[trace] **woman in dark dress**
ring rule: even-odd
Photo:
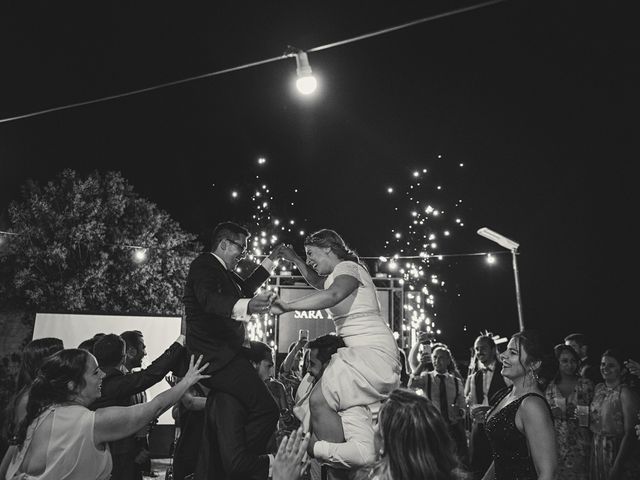
[[[538,335],[534,332],[523,331],[512,336],[506,350],[500,357],[502,364],[502,375],[514,384],[502,393],[502,397],[488,413],[485,428],[493,453],[493,461],[482,480],[551,480],[555,478],[557,464],[555,435],[551,411],[538,383],[537,371],[541,368],[543,355]]]

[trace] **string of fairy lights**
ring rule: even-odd
[[[443,326],[437,323],[437,298],[444,294],[446,283],[441,262],[448,258],[485,257],[488,263],[495,263],[498,255],[509,254],[508,250],[460,253],[440,253],[441,243],[446,244],[464,225],[463,216],[459,210],[463,202],[460,198],[449,208],[443,195],[437,195],[445,190],[442,185],[431,181],[428,168],[412,171],[407,185],[401,188],[386,186],[379,191],[393,201],[393,216],[398,223],[389,230],[389,238],[383,242],[384,255],[359,257],[367,264],[376,278],[395,279],[404,291],[402,329],[414,342],[421,330],[441,335]],[[308,227],[294,215],[298,199],[302,193],[301,187],[289,187],[280,195],[265,181],[267,161],[264,156],[256,161],[263,174],[253,176],[253,182],[227,192],[227,201],[250,212],[245,226],[253,233],[249,239],[247,257],[238,265],[238,273],[247,272],[261,262],[276,245],[297,238],[303,239],[308,233]],[[93,243],[92,248],[119,248],[131,251],[131,261],[143,265],[155,251],[180,250],[183,255],[196,255],[202,250],[183,245],[167,247],[156,245],[133,244]],[[265,341],[275,347],[274,318],[268,314],[254,317],[247,325],[251,339]],[[285,261],[277,263],[275,275],[294,276],[295,265]],[[0,231],[0,246],[22,233],[14,231]],[[270,283],[263,288],[278,292],[276,286]],[[456,170],[462,172],[465,166],[461,162]],[[213,184],[212,189],[224,188]],[[438,155],[437,160],[442,161],[442,155]],[[286,216],[285,211],[294,213]]]
[[[60,111],[106,102],[118,99],[142,94],[195,81],[222,75],[295,57],[296,63],[296,72],[297,76],[296,85],[301,94],[308,95],[314,92],[317,84],[309,63],[307,52],[317,52],[364,40],[440,19],[473,11],[508,1],[506,0],[490,0],[476,4],[451,10],[414,20],[398,25],[389,27],[327,44],[310,48],[305,51],[289,45],[282,55],[277,56],[219,70],[130,91],[40,110],[4,118],[0,118],[0,124],[7,123]]]
[[[494,263],[497,255],[509,252],[440,253],[440,243],[444,242],[465,225],[461,216],[450,214],[449,208],[434,200],[434,195],[442,190],[442,185],[434,185],[429,180],[427,167],[412,172],[409,185],[405,189],[389,186],[383,187],[386,194],[398,200],[395,209],[401,224],[390,229],[390,238],[383,244],[384,254],[377,256],[361,256],[362,260],[373,265],[376,277],[397,278],[405,292],[402,328],[415,337],[418,331],[442,333],[435,320],[437,294],[447,283],[436,267],[444,258],[486,256],[488,263]],[[304,238],[307,231],[303,223],[296,220],[295,216],[281,215],[276,211],[286,203],[289,210],[295,210],[295,198],[301,191],[297,187],[286,193],[286,202],[280,203],[275,193],[260,175],[255,175],[255,185],[229,192],[230,202],[238,202],[248,199],[251,212],[248,230],[255,232],[250,239],[250,253],[245,261],[254,264],[259,263],[268,251],[287,237],[296,236]],[[492,0],[438,14],[302,51],[289,46],[283,55],[136,90],[0,119],[1,124],[59,111],[108,101],[220,75],[285,59],[295,57],[299,82],[312,74],[306,52],[317,52],[443,18],[502,3],[507,0]],[[275,347],[273,317],[263,314],[248,323],[248,330],[252,339],[266,341]],[[172,250],[179,247],[147,246],[143,244],[103,244],[92,247],[121,248],[132,252],[132,262],[143,264],[154,250]],[[0,248],[21,232],[0,231]],[[282,261],[277,267],[281,275],[291,275],[294,266]],[[256,162],[263,167],[267,164],[267,159],[261,156]],[[454,212],[463,202],[459,200],[450,209]],[[191,252],[186,246],[180,245],[181,252]],[[244,261],[239,267],[240,272],[248,266]],[[273,284],[264,288],[273,289]],[[311,89],[302,93],[311,93]]]

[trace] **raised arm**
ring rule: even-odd
[[[523,400],[516,417],[516,425],[526,437],[532,459],[538,475],[538,480],[554,480],[556,471],[557,463],[555,433],[550,412],[545,401],[541,398],[536,396],[530,396]],[[518,416],[520,420],[518,423]]]
[[[284,302],[279,299],[275,301],[272,306],[271,313],[279,314],[295,310],[315,310],[329,308],[334,306],[340,302],[357,289],[359,284],[357,279],[350,275],[339,275],[328,289],[318,291],[306,296],[290,302]]]
[[[318,274],[311,268],[307,265],[305,261],[299,256],[297,254],[290,245],[285,245],[279,252],[285,260],[292,261],[309,285],[319,290],[323,289],[324,285],[325,277]]]
[[[303,338],[298,340],[292,349],[287,355],[283,361],[280,367],[280,372],[285,373],[289,373],[291,370],[297,358],[298,352],[303,349],[307,342],[307,338]]]
[[[178,337],[162,355],[157,358],[146,368],[139,371],[117,376],[110,377],[109,381],[104,383],[102,389],[102,396],[95,401],[89,408],[93,410],[120,403],[120,399],[125,399],[130,397],[149,388],[162,380],[162,379],[169,371],[174,370],[179,367],[182,361],[186,359],[186,350],[184,349],[185,339],[184,335],[179,335]]]
[[[178,401],[190,387],[200,380],[210,376],[200,374],[207,368],[209,363],[200,366],[201,356],[194,365],[193,356],[190,361],[189,369],[182,380],[173,387],[157,396],[150,401],[127,407],[109,407],[96,410],[94,425],[94,443],[98,446],[106,442],[118,440],[132,435],[161,414]]]

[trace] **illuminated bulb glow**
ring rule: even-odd
[[[296,86],[299,92],[304,95],[308,95],[314,92],[317,87],[317,81],[312,74],[312,71],[309,63],[307,53],[300,51],[295,54],[297,67],[296,71],[298,78],[296,81]]]

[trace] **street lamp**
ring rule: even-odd
[[[476,232],[480,235],[490,240],[511,251],[512,255],[512,260],[515,282],[515,287],[520,331],[524,331],[524,322],[523,318],[521,296],[520,291],[518,271],[516,257],[517,253],[518,243],[486,227],[482,227]]]

